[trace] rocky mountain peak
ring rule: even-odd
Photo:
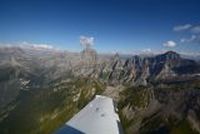
[[[118,53],[115,53],[114,57],[113,58],[114,61],[116,61],[120,60],[120,57]]]
[[[177,53],[173,51],[169,51],[164,54],[168,59],[180,59],[180,55]]]
[[[155,58],[157,62],[164,63],[177,63],[182,59],[178,53],[171,51],[169,51],[163,54],[157,55]]]
[[[81,59],[84,63],[89,64],[95,64],[97,59],[97,53],[94,49],[90,48],[85,48],[81,53]]]
[[[144,58],[137,55],[136,55],[132,57],[132,63],[134,64],[141,65],[144,59]]]

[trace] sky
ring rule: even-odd
[[[130,54],[130,53],[141,52],[158,52],[168,50],[172,50],[189,54],[200,54],[200,0],[0,0],[0,45],[16,44],[35,45],[39,45],[44,47],[64,49],[71,51],[81,51],[82,47],[83,47],[81,42],[83,39],[99,52],[103,53],[118,52]]]

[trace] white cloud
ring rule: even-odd
[[[196,25],[187,24],[178,26],[174,27],[174,29],[172,30],[177,31],[186,31],[185,35],[190,35],[190,37],[183,37],[180,39],[180,43],[185,43],[196,44],[200,44],[200,25]]]
[[[171,41],[168,41],[164,43],[163,44],[164,47],[172,48],[176,46],[177,45],[176,42],[169,40]]]
[[[80,44],[84,47],[88,48],[92,46],[93,44],[94,46],[94,37],[92,37],[80,36]]]
[[[188,30],[193,26],[190,24],[184,24],[186,25],[182,25],[176,26],[174,27],[173,30],[178,32],[179,31],[183,31]]]
[[[197,38],[197,36],[195,35],[193,35],[189,38],[184,38],[180,39],[180,42],[183,43],[190,43],[196,40]]]
[[[48,49],[53,49],[53,46],[45,44],[37,44],[32,46],[35,48]]]
[[[31,43],[24,41],[23,43],[22,41],[22,46],[30,46],[37,49],[53,49],[53,46],[48,44],[43,44]]]
[[[196,44],[200,44],[200,35],[193,35],[189,38],[183,38],[179,41],[182,43],[189,43]]]
[[[196,33],[196,34],[200,33],[200,25],[196,26],[194,26],[191,30],[192,33]]]
[[[195,34],[196,34],[200,33],[200,25],[196,25],[187,24],[183,25],[179,25],[174,27],[173,30],[174,31],[178,32],[181,31],[186,31],[191,32]]]
[[[142,52],[147,53],[151,53],[152,51],[152,49],[150,48],[146,48],[148,49],[143,49]]]

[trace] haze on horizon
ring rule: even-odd
[[[158,52],[172,50],[185,54],[194,55],[200,55],[200,18],[199,14],[200,10],[200,2],[197,0],[170,0],[166,1],[152,0],[103,0],[99,1],[85,0],[84,1],[78,0],[69,1],[59,0],[31,0],[27,1],[23,0],[14,1],[0,0],[0,46],[11,44],[12,45],[20,44],[31,45],[39,45],[44,47],[65,49],[71,51],[80,51],[82,46],[80,44],[83,39],[93,45],[95,41],[94,47],[99,52],[107,53],[108,52],[119,52],[127,54],[138,52]]]

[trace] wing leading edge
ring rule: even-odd
[[[105,96],[95,95],[97,96],[78,113],[67,122],[66,123],[63,127],[58,130],[55,134],[123,134],[122,129],[118,114],[116,113],[116,109],[113,101],[112,98],[110,98]]]

